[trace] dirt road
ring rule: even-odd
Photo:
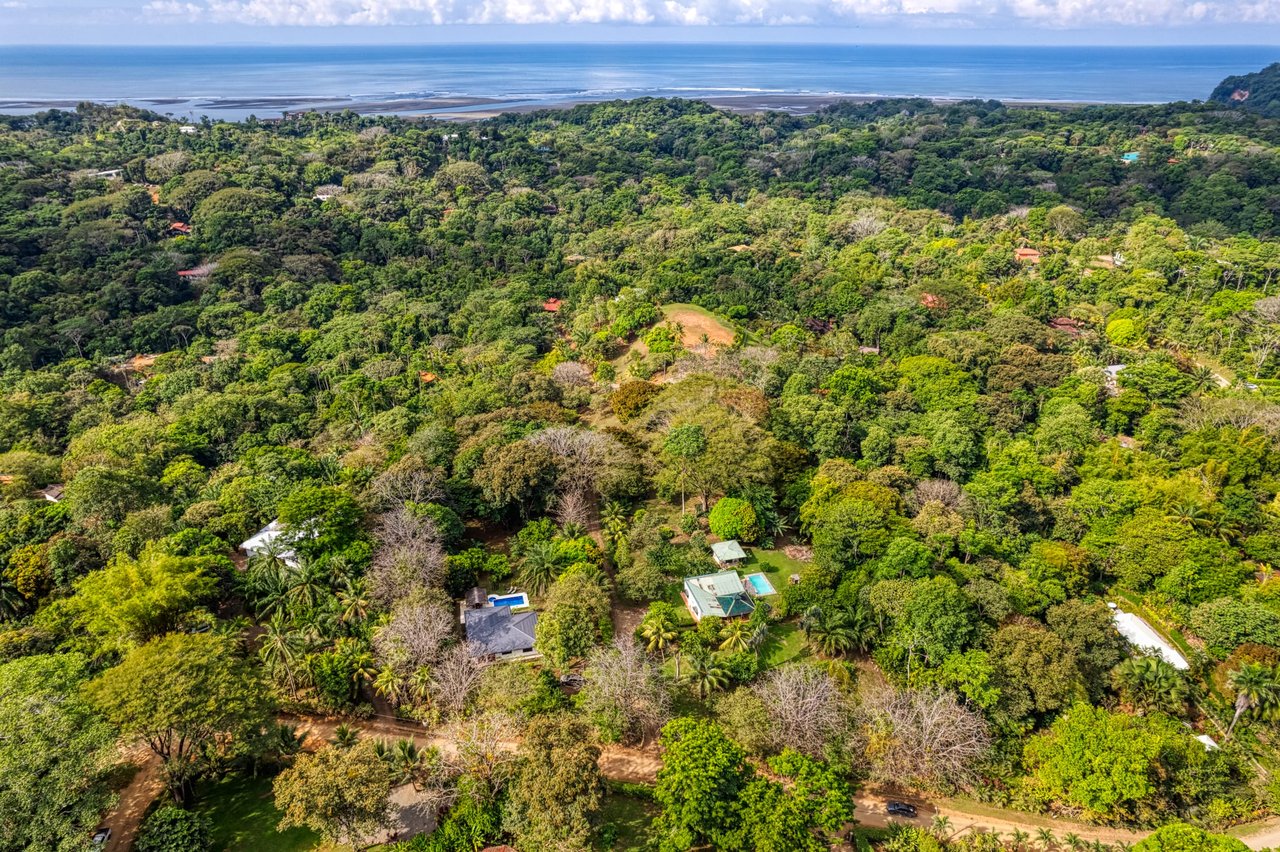
[[[1073,834],[1087,841],[1097,840],[1107,844],[1121,841],[1132,844],[1143,838],[1146,833],[1100,827],[992,808],[990,815],[972,812],[981,806],[973,806],[944,799],[934,801],[911,795],[873,788],[865,788],[857,794],[855,816],[859,824],[874,827],[884,827],[896,823],[929,827],[938,815],[947,819],[947,832],[953,837],[984,832],[996,832],[1006,837],[1019,830],[1035,838],[1040,828],[1048,828],[1060,840]],[[917,809],[917,816],[913,819],[889,816],[885,805],[891,800],[913,804]]]
[[[965,801],[946,799],[928,799],[891,790],[871,787],[861,789],[855,800],[858,824],[883,828],[895,821],[929,827],[938,815],[947,818],[947,831],[953,836],[993,831],[1007,837],[1020,830],[1036,838],[1040,829],[1048,828],[1060,841],[1073,834],[1087,841],[1136,843],[1147,833],[1105,828],[1000,809]],[[128,759],[139,766],[139,771],[121,794],[119,803],[103,822],[114,830],[106,852],[127,852],[131,847],[148,806],[163,792],[159,761],[146,747],[136,747],[127,753]],[[636,748],[606,746],[600,757],[600,769],[608,779],[633,783],[654,783],[661,762],[656,747]],[[397,739],[408,738],[420,746],[433,746],[448,754],[453,750],[453,742],[411,723],[379,718],[350,722],[367,735]],[[339,722],[333,720],[285,716],[282,720],[296,725],[308,749],[321,748],[332,736]],[[1273,820],[1238,831],[1237,836],[1253,850],[1280,848],[1280,820]],[[910,803],[917,807],[917,817],[911,820],[888,816],[885,803],[892,800]],[[502,747],[514,751],[519,745],[513,741],[502,743]]]

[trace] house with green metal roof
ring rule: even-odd
[[[689,577],[684,580],[682,597],[694,619],[698,621],[707,616],[727,618],[749,615],[754,609],[754,603],[749,595],[739,574],[735,571],[723,571],[718,573]]]

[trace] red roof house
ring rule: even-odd
[[[191,234],[192,230],[189,224],[179,221],[175,221],[170,224],[166,230],[166,234],[173,235],[181,235],[185,236]]]
[[[558,312],[563,302],[558,298],[552,297],[545,301],[542,306],[543,310],[547,312]]]
[[[195,279],[207,277],[210,274],[217,268],[216,262],[210,262],[185,270],[178,270],[177,275],[182,278]]]
[[[1028,262],[1032,264],[1038,264],[1041,259],[1041,253],[1036,249],[1025,247],[1015,249],[1014,253],[1014,257],[1017,262]]]

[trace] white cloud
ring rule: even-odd
[[[1184,26],[1202,24],[1280,24],[1280,0],[151,0],[147,8],[151,13],[200,21],[271,26],[367,26],[489,24],[607,24],[685,26],[732,25],[783,25],[838,26],[887,23],[964,26],[991,22],[1054,28],[1114,26]]]

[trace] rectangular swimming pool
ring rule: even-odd
[[[509,595],[501,596],[488,595],[488,601],[491,606],[506,606],[510,607],[527,606],[529,602],[526,594],[521,592]]]
[[[756,573],[747,576],[745,579],[750,585],[756,597],[777,594],[769,579],[764,573]]]

